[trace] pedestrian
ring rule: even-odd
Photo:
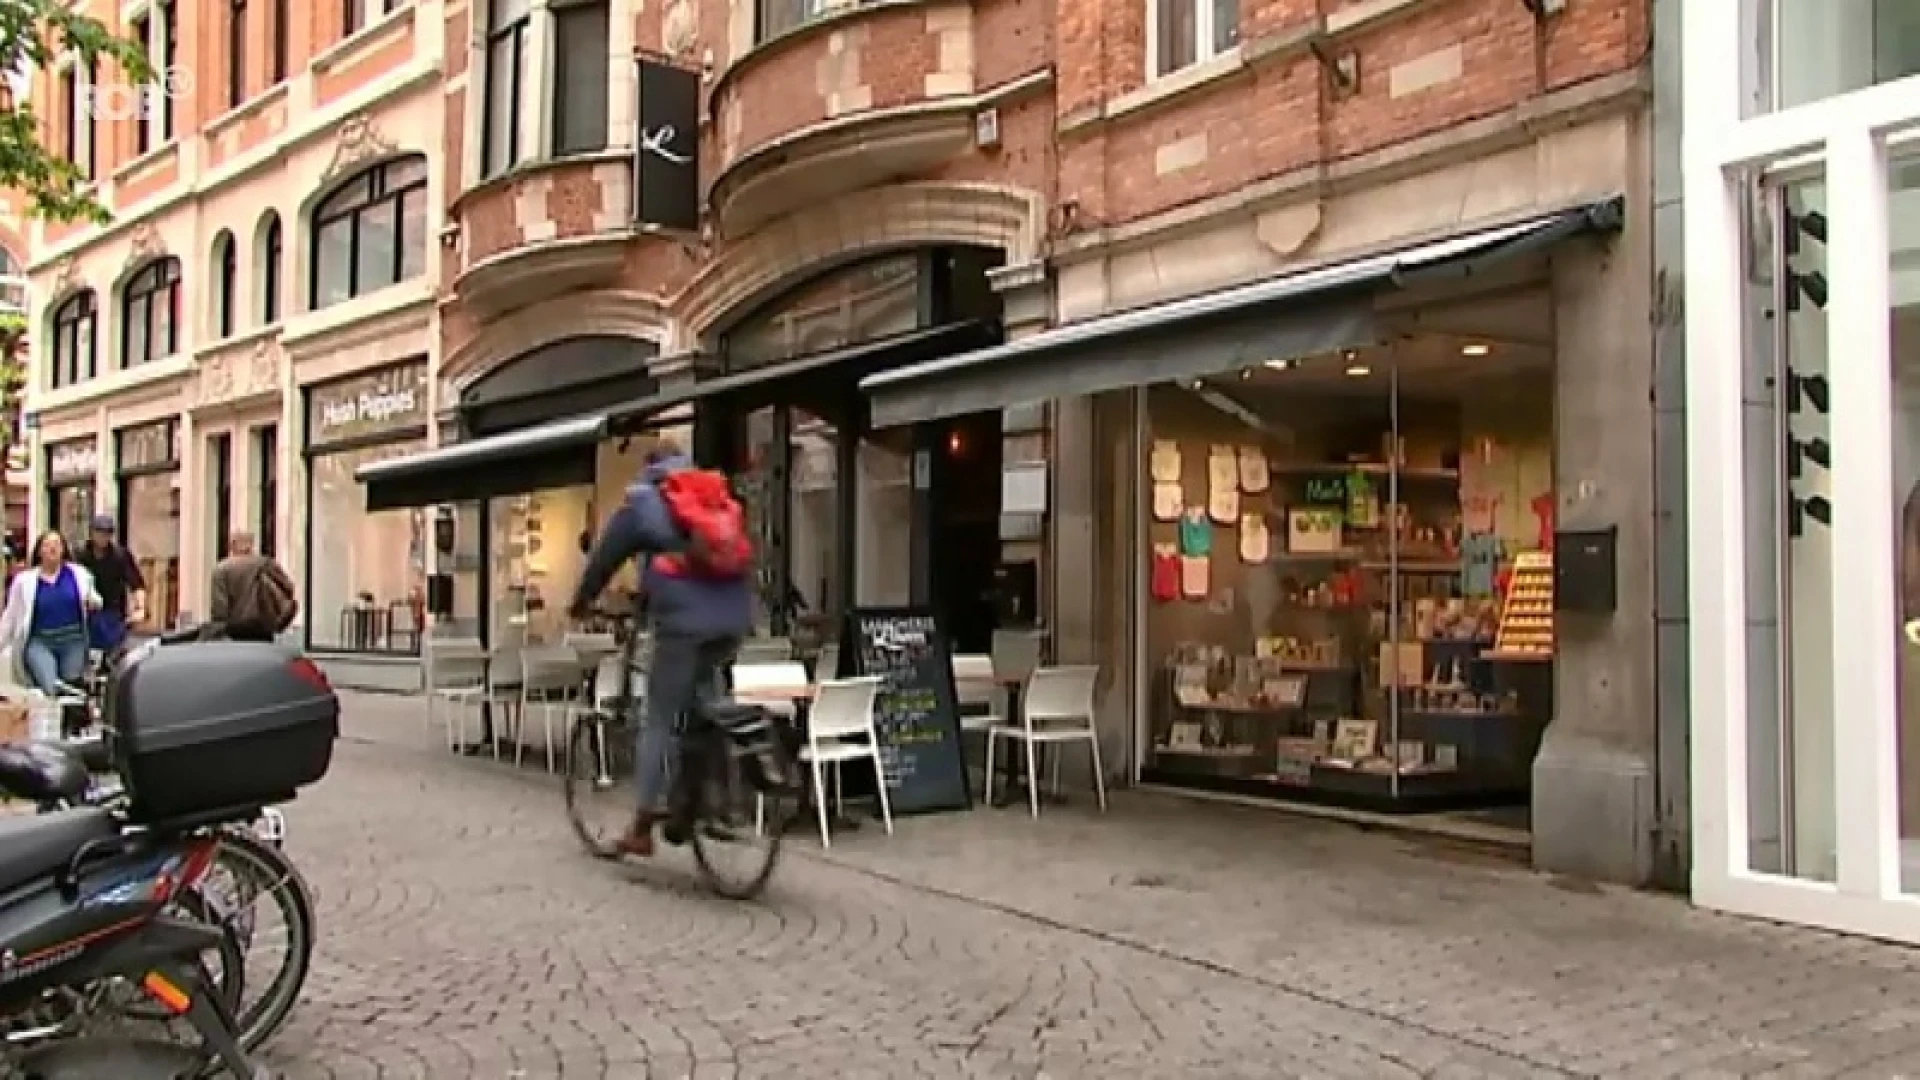
[[[91,646],[111,655],[123,644],[130,628],[146,621],[146,582],[132,554],[117,540],[117,522],[112,514],[101,513],[92,518],[88,541],[76,560],[91,573],[102,604],[90,623]]]
[[[49,530],[38,539],[35,565],[17,574],[9,587],[4,612],[0,612],[0,646],[10,650],[36,687],[50,696],[58,695],[62,683],[77,684],[86,674],[89,612],[97,614],[103,605],[93,575],[85,567],[69,559],[66,541],[57,531]]]
[[[256,552],[254,535],[241,530],[230,535],[228,556],[215,565],[212,576],[209,620],[214,632],[233,640],[271,642],[291,624],[299,611],[295,585],[285,570],[273,558]]]

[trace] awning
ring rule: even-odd
[[[1377,343],[1376,299],[1381,288],[1403,287],[1447,276],[1469,276],[1490,263],[1544,250],[1575,234],[1619,229],[1624,200],[1614,199],[1386,253],[1292,273],[1215,292],[1088,319],[997,346],[871,375],[860,384],[870,396],[873,426],[886,427],[1149,384],[1208,376],[1281,358],[1304,357]]]
[[[689,402],[724,398],[746,410],[774,403],[805,404],[809,397],[837,398],[849,395],[862,379],[887,369],[988,346],[998,340],[998,330],[989,323],[970,321],[916,330],[711,379],[701,380],[635,401],[607,412],[607,421],[615,431],[625,430],[637,420]]]
[[[565,419],[530,428],[461,442],[406,457],[366,464],[356,471],[356,479],[365,486],[369,511],[416,507],[526,493],[550,488],[594,482],[597,444],[608,435],[608,421],[604,413]]]
[[[589,335],[555,341],[521,354],[464,388],[458,398],[463,430],[475,435],[485,436],[524,429],[562,419],[598,412],[655,392],[658,385],[648,368],[661,352],[655,343],[638,339],[609,335]]]

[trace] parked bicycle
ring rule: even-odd
[[[801,808],[789,737],[783,722],[770,711],[752,705],[724,702],[697,709],[683,719],[663,838],[672,845],[690,845],[702,882],[718,895],[748,900],[763,891],[777,864],[783,833]],[[589,694],[596,700],[576,718],[569,740],[565,796],[571,826],[590,853],[602,859],[619,858],[618,840],[632,818],[640,713],[635,675],[642,666],[641,636],[632,616],[612,616],[624,629],[621,649],[613,663],[611,685],[597,675]],[[619,806],[609,825],[591,819],[590,801],[603,798]]]

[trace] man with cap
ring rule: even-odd
[[[146,582],[131,553],[116,541],[117,523],[113,515],[102,513],[92,517],[89,539],[76,560],[93,575],[103,605],[90,619],[90,644],[94,648],[110,653],[122,644],[130,627],[145,620]]]

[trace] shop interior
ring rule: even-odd
[[[1496,824],[1524,826],[1532,762],[1553,711],[1554,370],[1548,329],[1523,330],[1551,306],[1544,293],[1529,290],[1490,302],[1474,325],[1508,326],[1499,337],[1421,327],[1378,347],[1286,360],[1147,392],[1147,643],[1151,702],[1143,781],[1385,811],[1476,811]]]
[[[177,626],[180,614],[181,497],[179,471],[173,470],[122,477],[120,484],[121,525],[123,541],[134,558],[147,585],[146,603],[150,621],[161,628]],[[86,542],[83,530],[80,542]]]

